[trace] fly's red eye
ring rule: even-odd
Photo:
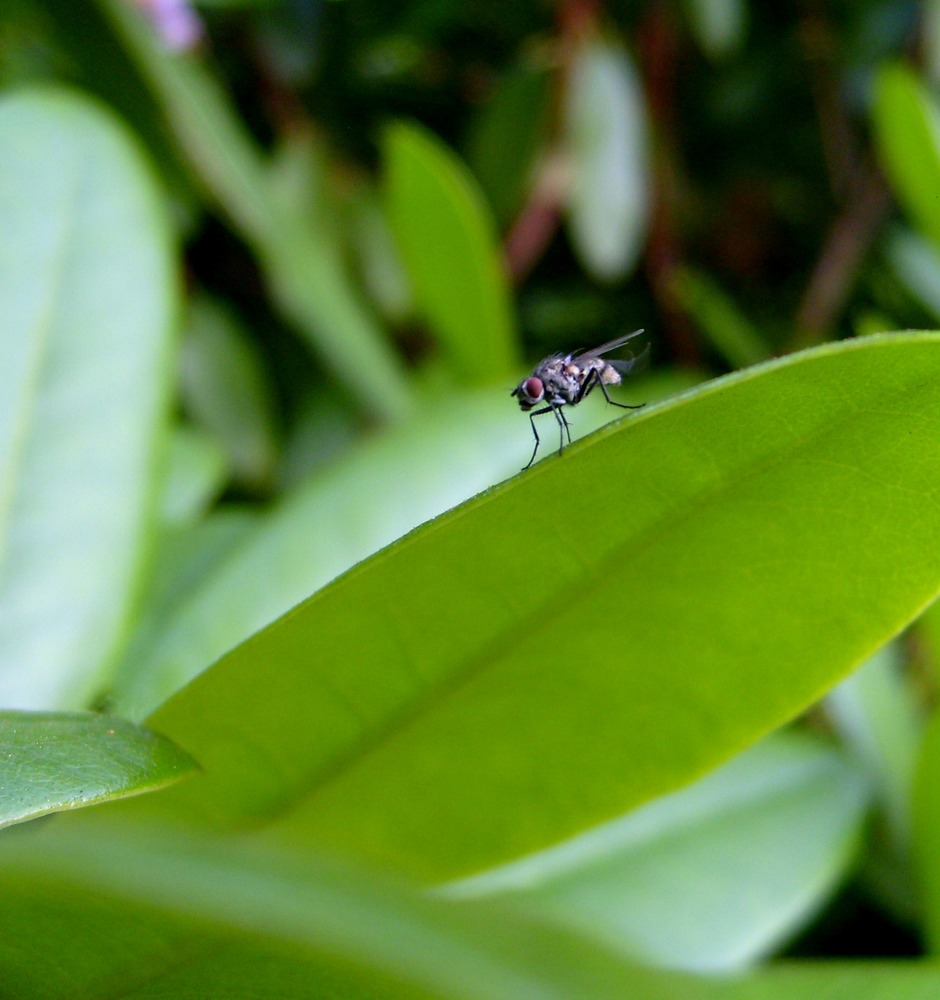
[[[532,376],[525,380],[523,387],[525,393],[529,398],[537,400],[541,398],[544,392],[544,388],[542,380],[534,376]]]

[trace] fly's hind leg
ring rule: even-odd
[[[613,400],[609,395],[606,383],[601,379],[597,370],[592,370],[586,378],[577,398],[575,402],[580,402],[591,390],[595,385],[599,386],[604,396],[607,403],[621,408],[630,409],[637,409],[641,408],[646,404],[639,404],[633,405],[620,403]]]
[[[558,420],[560,431],[560,437],[559,454],[561,454],[564,447],[564,438],[566,435],[569,446],[571,442],[570,427],[561,406],[553,407],[557,422]]]

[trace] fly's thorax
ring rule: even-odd
[[[573,403],[579,394],[581,381],[579,376],[562,369],[545,377],[546,395],[553,399],[567,403]]]

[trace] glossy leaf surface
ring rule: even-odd
[[[914,617],[940,588],[937,486],[940,337],[909,333],[828,346],[742,372],[621,420],[526,473],[472,500],[362,564],[224,658],[171,700],[151,721],[204,763],[206,777],[163,798],[188,797],[228,819],[283,815],[281,833],[437,878],[459,876],[557,842],[689,781],[800,711]]]

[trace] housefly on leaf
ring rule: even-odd
[[[616,402],[610,398],[607,387],[621,383],[623,375],[631,371],[645,354],[624,360],[609,360],[602,357],[643,332],[642,328],[590,350],[566,355],[556,354],[545,359],[510,393],[517,398],[522,411],[528,412],[535,440],[535,446],[531,457],[523,471],[533,464],[540,444],[540,440],[533,417],[552,412],[559,426],[559,455],[563,450],[566,435],[570,445],[570,429],[562,407],[578,405],[594,388],[599,386],[607,402],[624,409],[636,409],[641,407]]]

